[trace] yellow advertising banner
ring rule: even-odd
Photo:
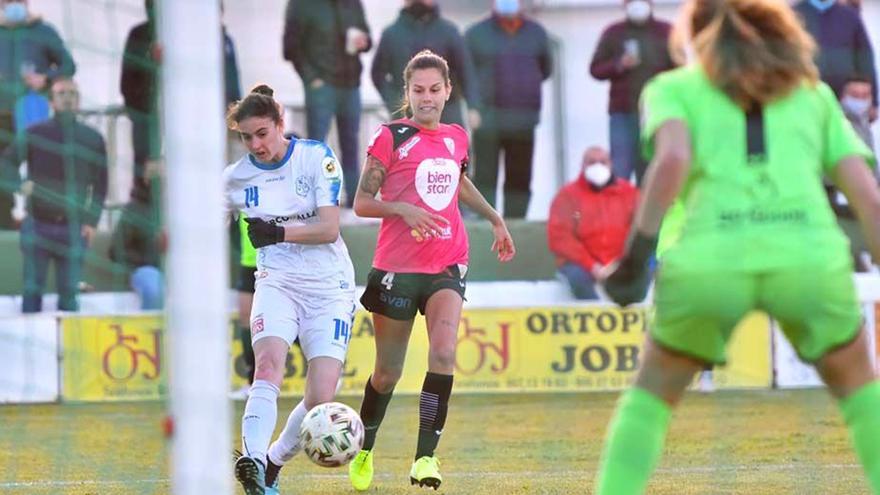
[[[134,317],[66,317],[61,320],[63,350],[62,363],[62,396],[64,400],[79,401],[107,401],[163,398],[167,389],[167,364],[165,360],[163,318],[156,316],[138,316]]]
[[[508,309],[474,309],[463,312],[458,334],[455,389],[459,392],[590,391],[621,389],[631,383],[639,361],[639,354],[645,331],[646,310],[638,308],[621,310],[615,307],[597,305],[572,307]],[[756,312],[741,322],[728,349],[729,364],[715,369],[715,385],[720,388],[769,388],[772,382],[769,318]],[[374,364],[375,349],[373,339],[374,332],[369,313],[360,310],[355,317],[341,393],[360,394]],[[396,393],[416,393],[420,391],[427,365],[428,343],[424,319],[417,318],[413,329],[402,379],[396,388]],[[288,356],[286,378],[282,387],[282,393],[300,395],[305,385],[305,363],[301,352],[295,347]],[[243,385],[246,381],[240,343],[233,340],[234,389]]]
[[[461,392],[594,391],[621,389],[631,383],[638,365],[645,329],[645,308],[620,309],[610,306],[595,305],[544,308],[464,310],[459,327],[455,368],[455,390]],[[157,316],[131,317],[70,317],[61,320],[63,351],[63,399],[75,401],[157,399],[164,397],[167,389],[167,369],[163,320]],[[728,349],[729,365],[716,369],[715,383],[718,388],[768,388],[772,382],[769,321],[764,314],[755,313],[742,321]],[[374,364],[374,330],[369,313],[360,310],[355,317],[341,393],[360,394]],[[424,318],[418,317],[409,344],[403,376],[396,389],[397,393],[418,393],[427,368],[428,342]],[[282,393],[300,396],[305,386],[306,367],[300,348],[295,346],[288,355]],[[246,368],[239,339],[233,337],[231,357],[233,373],[232,390],[246,384]]]

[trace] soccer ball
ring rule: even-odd
[[[319,405],[311,409],[306,415],[301,425],[300,432],[300,444],[306,454],[315,464],[325,467],[336,467],[344,465],[351,461],[362,448],[364,439],[364,427],[361,419],[357,413],[347,405],[336,402],[327,402]]]

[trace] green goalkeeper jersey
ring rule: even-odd
[[[847,240],[838,227],[822,186],[822,177],[844,157],[858,155],[873,163],[873,156],[845,118],[833,93],[824,83],[803,86],[757,111],[748,114],[711,83],[700,66],[695,64],[658,75],[642,92],[642,132],[645,155],[650,158],[653,153],[653,137],[660,126],[671,119],[685,122],[691,136],[692,158],[689,174],[661,229],[661,250],[664,269],[761,271],[769,269],[814,264],[843,267],[850,262]]]
[[[245,220],[246,216],[243,212],[239,214],[238,220],[240,235],[240,245],[241,249],[240,264],[241,266],[250,267],[256,267],[256,250],[250,241],[247,231],[247,223]]]

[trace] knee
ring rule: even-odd
[[[431,362],[437,369],[451,372],[454,368],[456,355],[454,342],[452,345],[435,346],[431,348],[429,353]]]
[[[402,375],[402,368],[398,367],[381,366],[377,366],[373,373],[371,381],[372,385],[376,391],[383,394],[388,392],[393,389],[401,377]]]
[[[329,388],[331,389],[313,390],[309,390],[307,391],[303,400],[307,410],[311,410],[315,406],[332,401],[335,395],[335,388]]]
[[[255,365],[254,380],[264,380],[280,386],[283,377],[284,369],[283,363],[265,356],[257,356]]]

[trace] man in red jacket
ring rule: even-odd
[[[594,146],[587,149],[583,157],[581,174],[562,188],[552,202],[548,223],[548,234],[549,248],[556,256],[558,272],[570,285],[573,295],[578,299],[599,299],[593,285],[600,270],[622,254],[638,200],[638,190],[628,181],[614,176],[608,152],[600,147]]]

